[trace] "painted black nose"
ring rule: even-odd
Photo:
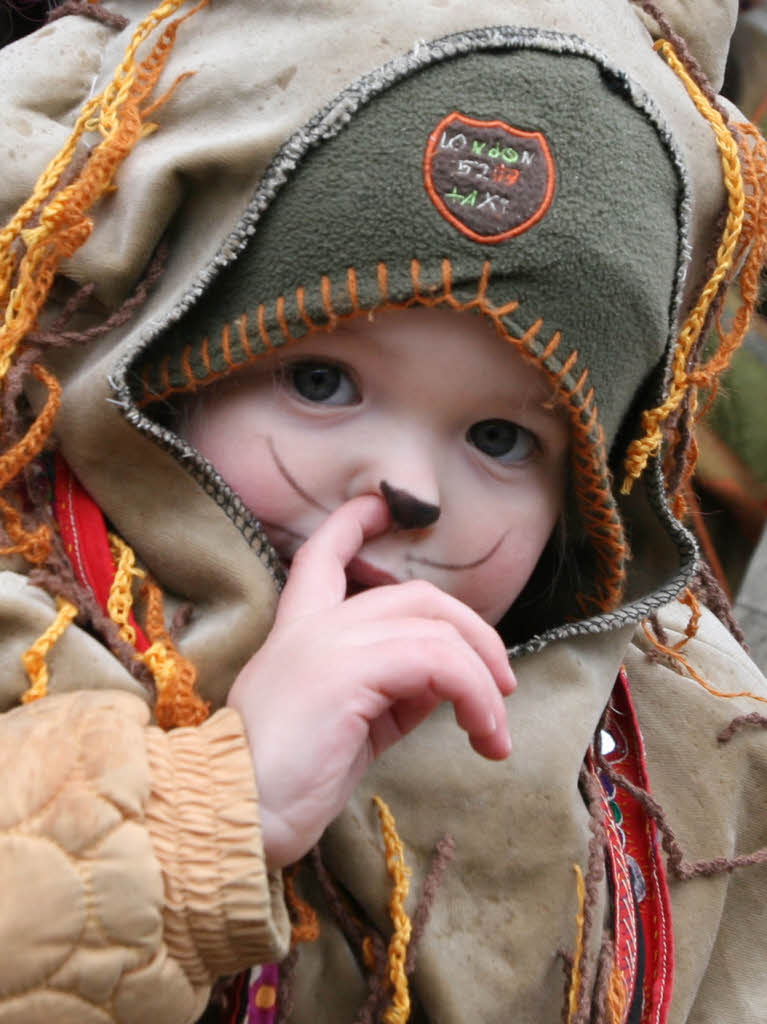
[[[388,506],[395,524],[404,529],[415,529],[424,528],[433,524],[438,520],[441,510],[439,506],[419,500],[408,492],[392,487],[385,481],[381,481],[380,490]]]

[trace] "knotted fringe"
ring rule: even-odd
[[[698,111],[710,123],[719,151],[728,204],[721,218],[721,236],[706,271],[707,279],[681,329],[673,350],[666,397],[662,404],[641,414],[643,435],[629,444],[624,462],[623,494],[629,492],[652,458],[659,456],[665,443],[666,450],[663,467],[667,493],[673,514],[680,520],[687,518],[698,451],[693,427],[717,395],[720,378],[743,341],[759,297],[760,274],[767,255],[767,144],[753,124],[731,125],[698,64],[657,6],[649,0],[632,0],[655,20],[665,37],[654,46],[681,81]],[[659,652],[675,660],[688,675],[712,693],[724,697],[703,681],[680,651],[687,639],[695,634],[699,617],[691,603],[693,595],[689,588],[683,598],[693,609],[684,642],[669,648],[645,623],[645,633]],[[728,329],[722,325],[722,309],[725,292],[739,275],[741,302]],[[742,632],[732,628],[732,618],[726,609],[726,581],[720,579],[715,611],[742,642]],[[702,410],[699,406],[699,393],[707,394]],[[712,589],[708,586],[698,591],[705,597]],[[703,529],[702,537],[705,548],[708,537]],[[693,501],[693,521],[697,511]]]
[[[48,444],[60,402],[60,385],[54,376],[40,364],[29,359],[24,340],[33,332],[61,262],[71,257],[88,238],[94,225],[89,211],[112,188],[116,172],[140,138],[157,128],[146,117],[167,101],[182,75],[163,96],[147,104],[166,63],[180,25],[208,2],[204,0],[185,15],[167,24],[146,58],[137,63],[137,50],[186,0],[165,0],[140,23],[108,88],[85,104],[68,140],[39,178],[31,195],[0,233],[0,406],[6,411],[0,423],[3,438],[0,456],[0,511],[2,530],[9,542],[0,548],[0,555],[21,555],[32,565],[43,567],[52,557],[52,529],[46,522],[32,524],[23,499],[23,474]],[[160,716],[166,725],[192,724],[207,715],[207,709],[194,692],[194,671],[169,642],[162,626],[145,658],[156,680]],[[36,700],[47,692],[48,672],[44,657],[79,611],[71,602],[61,603],[55,620],[23,657],[31,685],[22,700]],[[48,392],[43,410],[17,441],[5,421],[27,373],[44,385]],[[83,163],[76,155],[78,145],[87,133],[98,133],[102,138]],[[129,640],[132,629],[118,621],[122,640]],[[15,362],[23,372],[8,382]]]
[[[767,153],[763,139],[753,125],[743,124],[733,131],[683,64],[669,42],[661,40],[654,45],[681,80],[699,112],[711,125],[720,154],[724,182],[728,198],[728,211],[714,269],[700,293],[681,330],[674,349],[667,397],[659,407],[645,411],[642,417],[644,435],[630,443],[624,463],[626,472],[622,489],[626,494],[644,470],[650,458],[658,454],[664,439],[662,428],[688,397],[693,419],[697,410],[697,392],[706,387],[714,396],[719,377],[742,342],[757,300],[758,278],[767,250]],[[725,333],[718,318],[716,333],[718,345],[708,360],[698,365],[698,346],[709,311],[724,287],[731,282],[744,254],[745,260],[740,279],[742,303],[729,330]],[[676,495],[676,515],[684,515],[683,485],[694,470],[694,458],[691,454]]]

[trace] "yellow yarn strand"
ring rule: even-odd
[[[578,906],[576,917],[577,938],[573,961],[569,995],[568,1024],[573,1020],[576,1012],[582,979],[581,970],[581,963],[584,946],[585,916],[585,901],[586,897],[584,877],[579,864],[574,864],[573,868],[576,875]]]
[[[147,579],[147,573],[136,566],[135,554],[132,548],[115,534],[109,534],[110,547],[116,566],[107,601],[107,611],[110,618],[118,627],[121,639],[135,649],[135,659],[145,664],[153,678],[156,690],[155,713],[159,725],[166,730],[181,725],[198,725],[209,716],[210,707],[196,692],[197,673],[193,664],[176,649],[172,639],[165,627],[162,594],[159,587]],[[134,602],[133,579],[145,579],[140,596],[146,599],[145,628],[150,645],[143,653],[136,649],[137,633],[130,620]]]
[[[26,704],[46,696],[48,691],[49,670],[45,659],[51,649],[76,617],[78,613],[77,607],[66,599],[57,598],[57,614],[53,622],[22,656],[22,662],[30,682],[30,686],[21,697],[22,703]]]
[[[119,637],[127,643],[135,647],[136,637],[135,628],[131,625],[129,619],[133,605],[133,597],[132,586],[134,578],[145,578],[144,571],[135,567],[135,555],[131,547],[115,534],[109,534],[110,547],[116,563],[116,570],[107,601],[107,612],[110,618],[119,628]]]
[[[389,910],[394,929],[388,948],[388,977],[394,991],[392,1002],[384,1017],[385,1024],[406,1024],[410,1015],[410,997],[405,965],[409,942],[412,932],[412,923],[404,908],[409,889],[410,870],[405,863],[403,846],[397,832],[393,816],[385,802],[377,795],[372,798],[378,810],[385,847],[386,865],[393,884],[389,905]]]
[[[210,710],[209,704],[201,699],[196,690],[197,672],[193,664],[176,649],[172,639],[165,626],[162,593],[157,585],[148,580],[141,590],[147,601],[145,627],[151,646],[140,656],[154,677],[157,694],[155,705],[155,715],[160,726],[166,730],[181,725],[198,725],[208,717]]]
[[[162,697],[168,690],[175,678],[176,672],[175,660],[169,650],[160,639],[152,643],[143,654],[139,655],[149,669],[155,682],[158,698]]]
[[[672,366],[672,373],[668,396],[661,406],[644,412],[641,418],[645,436],[630,442],[624,464],[626,472],[622,486],[622,493],[630,493],[634,481],[639,478],[651,457],[659,452],[662,442],[662,425],[681,404],[690,387],[687,364],[690,354],[699,338],[709,309],[732,266],[744,222],[746,201],[738,147],[721,114],[708,100],[686,70],[668,40],[659,40],[655,46],[682,82],[698,110],[711,125],[720,154],[724,181],[728,195],[728,217],[717,253],[715,269],[702,291],[697,303],[688,316],[677,339]]]
[[[618,964],[615,964],[611,972],[606,1004],[608,1015],[609,1024],[623,1024],[627,1015],[628,994],[625,983]]]

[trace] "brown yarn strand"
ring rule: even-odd
[[[102,23],[117,30],[123,30],[129,23],[129,19],[115,12],[108,10],[93,0],[65,0],[65,2],[54,8],[48,13],[47,24],[68,15],[80,15]]]
[[[321,888],[324,898],[333,917],[358,959],[365,962],[364,949],[368,950],[373,962],[368,974],[368,995],[353,1024],[374,1024],[375,1016],[387,999],[387,947],[381,935],[373,928],[366,929],[348,908],[346,899],[337,883],[325,866],[319,846],[315,846],[310,852],[309,859]]]
[[[750,726],[767,729],[767,717],[755,712],[738,716],[731,721],[729,725],[720,732],[717,737],[718,742],[723,744],[728,742],[737,734],[743,731]]]
[[[412,931],[405,963],[406,974],[410,975],[414,972],[418,945],[428,924],[433,904],[445,873],[455,855],[455,839],[447,833],[436,845],[428,873],[424,881],[422,893],[412,919]]]
[[[600,757],[599,762],[601,768],[616,785],[623,789],[640,802],[648,815],[655,823],[662,835],[662,846],[667,855],[667,868],[679,881],[687,881],[696,877],[710,877],[741,868],[767,862],[767,846],[750,854],[740,855],[731,858],[720,857],[707,860],[687,861],[681,846],[667,820],[664,811],[650,793],[630,782],[614,770],[604,758]]]
[[[158,245],[141,279],[130,296],[116,310],[100,323],[82,331],[67,331],[61,329],[81,306],[90,293],[86,293],[87,286],[74,295],[69,301],[69,311],[65,320],[66,307],[62,314],[47,331],[32,331],[27,334],[25,342],[42,346],[60,347],[86,344],[103,336],[115,329],[128,323],[145,302],[164,272],[168,257],[168,244],[164,239]]]
[[[60,596],[70,601],[79,609],[78,621],[90,626],[124,668],[144,686],[150,698],[154,700],[154,683],[146,666],[135,658],[135,649],[120,637],[119,628],[102,609],[90,589],[79,582],[75,575],[68,557],[62,548],[58,531],[52,529],[52,539],[51,552],[45,564],[31,569],[28,578],[31,584],[43,590],[55,599]],[[46,517],[43,521],[53,527],[53,518]]]
[[[192,620],[194,616],[194,605],[190,602],[186,602],[177,608],[173,615],[168,630],[168,634],[175,645]]]
[[[276,1024],[287,1024],[293,1014],[294,1006],[294,989],[295,977],[299,955],[298,949],[294,948],[280,964],[277,1000],[277,1013]]]
[[[561,1015],[561,1024],[569,1024],[570,1017],[569,1006],[569,998],[573,975],[574,957],[562,947],[557,950],[557,956],[562,960],[562,964],[564,977],[564,996]]]
[[[575,969],[580,966],[580,991],[575,1013],[571,1019],[571,1024],[589,1024],[591,1017],[593,981],[596,970],[596,962],[589,954],[589,946],[595,923],[594,914],[605,873],[606,834],[604,824],[600,785],[596,776],[584,767],[580,778],[587,804],[590,819],[589,824],[592,835],[588,845],[588,864],[585,882],[584,922],[583,931],[583,947],[580,965],[573,965]]]
[[[319,846],[314,846],[308,857],[331,914],[358,958],[364,963],[368,973],[368,994],[355,1019],[353,1024],[375,1024],[388,1003],[389,995],[387,972],[387,945],[376,929],[362,923],[349,909],[348,900],[339,885],[325,866]],[[411,976],[415,969],[418,944],[427,927],[434,902],[446,871],[455,856],[455,840],[447,833],[436,844],[418,903],[412,918],[413,927],[405,965],[406,973]],[[288,985],[286,989],[288,999],[290,989]]]
[[[691,584],[691,588],[694,592],[727,629],[745,651],[749,653],[749,647],[744,633],[734,616],[731,604],[710,566],[704,562],[699,562],[696,575]]]
[[[670,646],[668,636],[664,628],[660,622],[657,612],[653,612],[648,616],[647,620],[655,636],[664,647]],[[652,661],[656,662],[660,662],[662,657],[661,652],[653,647],[646,652],[646,656]]]
[[[654,20],[665,37],[673,46],[678,56],[693,79],[709,101],[723,116],[727,122],[727,116],[718,103],[716,95],[700,65],[693,55],[683,37],[676,33],[662,10],[650,0],[630,0],[637,6],[650,16]]]
[[[6,386],[0,393],[0,414],[2,426],[0,434],[4,443],[10,448],[19,442],[22,438],[29,425],[28,418],[18,411],[18,401],[22,394],[24,385],[31,373],[31,368],[36,362],[40,352],[39,348],[32,348],[21,353],[6,375]]]
[[[48,526],[50,538],[50,552],[44,563],[30,569],[29,581],[54,598],[64,597],[78,607],[80,623],[90,627],[128,672],[145,687],[150,698],[154,700],[154,684],[146,667],[135,658],[135,650],[120,637],[118,627],[101,608],[91,591],[77,580],[69,559],[63,549],[59,533],[49,509],[49,486],[42,460],[43,456],[27,464],[12,486],[30,511],[24,518],[26,529]],[[163,273],[167,260],[167,245],[163,242],[157,248],[144,274],[132,293],[113,313],[96,325],[78,332],[63,329],[93,294],[93,285],[84,285],[73,294],[47,330],[30,332],[26,337],[25,348],[10,368],[0,398],[4,444],[24,435],[29,411],[19,412],[24,385],[42,348],[49,346],[63,347],[87,343],[130,321],[145,302],[150,292]],[[0,526],[0,537],[5,533]]]
[[[321,888],[323,896],[333,917],[349,943],[359,956],[362,956],[362,948],[364,940],[370,935],[370,931],[364,927],[358,918],[350,911],[347,900],[338,884],[325,865],[318,844],[308,853],[309,861]],[[382,949],[386,946],[381,939]]]

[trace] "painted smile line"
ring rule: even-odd
[[[472,569],[481,565],[490,559],[495,554],[502,544],[506,537],[509,531],[507,529],[488,551],[477,559],[466,563],[447,563],[413,555],[408,552],[405,556],[406,563],[413,563],[439,569],[454,571],[458,571]]]
[[[451,571],[460,571],[472,569],[478,567],[490,559],[498,550],[508,534],[507,529],[488,551],[477,559],[466,563],[447,563],[413,555],[409,553],[405,555],[405,563],[422,565],[433,568]],[[310,495],[301,486],[290,473],[278,455],[272,437],[267,435],[265,440],[276,467],[291,488],[310,505],[330,515],[332,511]],[[262,525],[266,527],[281,531],[286,535],[301,542],[308,540],[306,536],[278,524],[262,520]],[[398,582],[392,576],[388,582]]]

